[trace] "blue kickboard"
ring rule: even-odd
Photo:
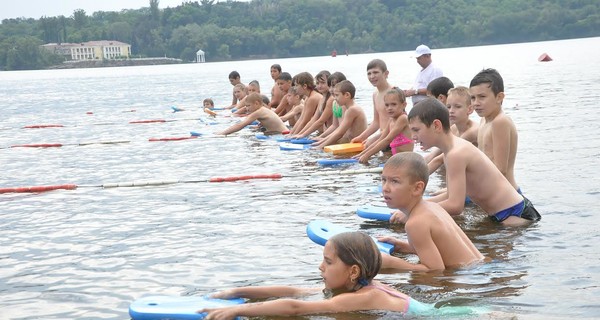
[[[283,142],[278,146],[280,146],[280,150],[287,151],[306,150],[311,148],[311,145],[301,144],[295,144],[287,142]]]
[[[300,138],[302,139],[290,139],[289,143],[290,142],[294,144],[311,144],[315,142],[315,140],[313,140],[305,138]]]
[[[324,246],[328,239],[337,234],[345,232],[354,231],[342,226],[336,225],[328,221],[322,220],[312,220],[307,226],[306,232],[308,237],[314,242],[320,245]],[[391,254],[394,248],[392,244],[380,242],[373,238],[378,247],[380,251],[384,253]]]
[[[368,219],[384,221],[389,221],[394,211],[398,211],[395,209],[391,209],[387,207],[369,205],[360,207],[356,211],[357,215],[363,218]]]
[[[324,166],[328,166],[344,164],[349,164],[358,163],[358,160],[356,159],[318,159],[317,162],[318,165]]]
[[[241,304],[245,302],[244,299],[232,299],[230,300],[210,298],[206,296],[148,296],[136,300],[129,305],[129,314],[133,320],[162,320],[166,319],[173,320],[204,319],[207,313],[197,313],[198,310],[205,308],[211,308],[222,307]]]
[[[190,134],[192,136],[202,136],[203,134],[204,133],[193,131],[191,131]]]

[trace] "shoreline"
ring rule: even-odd
[[[104,60],[94,60],[72,61],[66,61],[61,64],[48,67],[47,69],[64,69],[87,68],[114,67],[132,66],[155,65],[174,64],[178,64],[185,63],[183,60],[174,58],[130,58],[132,59]]]

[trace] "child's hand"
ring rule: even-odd
[[[237,298],[238,296],[236,291],[234,290],[236,289],[231,289],[227,290],[216,292],[210,295],[211,298],[222,299],[228,299]]]
[[[406,221],[408,217],[402,211],[398,210],[396,212],[395,210],[389,220],[390,223],[395,223],[402,224],[406,223]]]
[[[352,139],[351,142],[352,143],[363,143],[363,139],[359,137],[356,137]]]
[[[202,313],[206,312],[207,314],[205,318],[203,319],[212,320],[223,320],[234,319],[237,315],[231,307],[226,307],[222,308],[205,308],[197,311],[198,313]]]

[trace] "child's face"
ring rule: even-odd
[[[275,80],[279,77],[280,73],[278,69],[274,68],[271,68],[270,70],[270,74],[273,80]]]
[[[471,103],[476,113],[481,117],[485,117],[494,114],[498,113],[501,108],[502,103],[504,96],[503,92],[498,93],[498,95],[494,95],[494,94],[489,83],[482,83],[469,89],[471,96]]]
[[[323,260],[319,267],[326,288],[332,290],[347,288],[351,287],[350,274],[351,276],[351,266],[346,265],[343,261],[341,261],[337,254],[334,245],[329,241],[324,245],[323,256]]]
[[[289,88],[291,87],[291,83],[290,81],[282,80],[277,80],[277,84],[279,89],[284,92],[288,92]]]
[[[319,93],[324,94],[329,90],[329,88],[327,84],[327,81],[323,79],[316,79],[316,88]]]
[[[205,108],[213,108],[213,106],[210,102],[207,101],[203,102],[204,109]]]
[[[381,178],[382,182],[382,189],[384,200],[389,208],[407,208],[415,196],[418,196],[418,192],[415,193],[416,183],[411,182],[405,166],[396,167],[388,165],[386,165],[383,170]]]
[[[229,78],[230,83],[233,85],[239,84],[240,83],[240,79],[238,78]]]
[[[368,79],[373,86],[377,86],[379,82],[386,79],[388,74],[387,71],[385,72],[378,68],[372,68],[367,70],[367,75]]]
[[[244,90],[237,88],[234,89],[234,94],[237,99],[239,100],[243,99],[246,95],[246,92],[245,94]]]
[[[401,102],[399,96],[396,94],[386,94],[384,97],[385,110],[391,118],[396,119],[405,112],[406,102],[407,101]]]
[[[347,100],[344,94],[338,89],[334,89],[333,92],[333,96],[336,102],[341,106],[346,105]]]
[[[459,123],[463,123],[467,122],[470,114],[472,113],[473,109],[470,104],[467,106],[465,97],[458,94],[451,93],[447,99],[446,105],[449,111],[449,118],[451,124]]]
[[[412,138],[416,143],[420,143],[422,150],[426,150],[432,147],[433,139],[435,136],[434,127],[434,123],[428,128],[418,117],[414,117],[409,120],[409,126],[412,133]]]
[[[259,109],[262,105],[263,104],[259,101],[254,101],[256,102],[250,103],[246,102],[245,105],[250,113],[255,111]]]
[[[296,90],[299,95],[306,95],[307,91],[304,85],[296,84],[295,86]]]
[[[300,100],[301,100],[299,95],[290,93],[287,95],[288,103],[293,106],[299,104]]]
[[[253,85],[249,85],[247,88],[248,94],[253,93],[260,93],[259,89],[257,89],[259,88]]]

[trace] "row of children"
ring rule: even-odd
[[[373,244],[360,233],[345,234],[347,243],[341,243],[335,237],[327,243],[320,268],[327,289],[333,290],[334,299],[318,301],[279,300],[256,305],[252,304],[229,308],[207,310],[211,319],[227,319],[237,315],[295,314],[380,309],[407,312],[414,300],[371,280],[379,270],[439,270],[463,266],[483,261],[483,256],[451,217],[463,212],[467,196],[495,221],[508,226],[523,225],[542,218],[529,200],[521,195],[514,178],[514,164],[517,146],[517,132],[512,120],[501,111],[504,94],[503,79],[495,69],[484,69],[472,79],[469,87],[455,87],[449,79],[441,77],[429,83],[427,90],[429,96],[417,102],[407,115],[405,95],[421,93],[414,89],[405,91],[392,87],[387,81],[388,70],[382,60],[372,60],[367,67],[368,80],[378,89],[373,93],[374,121],[367,127],[364,112],[353,102],[355,91],[354,86],[347,80],[331,83],[320,74],[316,81],[326,81],[333,89],[332,97],[314,94],[314,88],[305,73],[294,76],[293,84],[305,97],[303,112],[309,100],[318,100],[314,114],[302,116],[301,111],[297,123],[303,124],[292,131],[292,136],[299,137],[311,135],[314,123],[325,124],[317,121],[324,113],[331,98],[332,123],[316,138],[318,147],[344,141],[365,142],[365,150],[357,156],[364,163],[373,155],[388,148],[395,154],[385,164],[382,175],[382,187],[384,200],[389,207],[398,209],[389,221],[393,223],[404,223],[408,242],[386,236],[377,240],[393,244],[396,252],[417,254],[420,263],[411,263],[396,256],[384,254],[370,264],[365,262],[377,249],[367,249]],[[256,288],[241,288],[216,294],[217,297],[242,296],[256,298],[275,296],[295,296],[306,292],[298,289],[271,287],[266,289]],[[445,166],[447,189],[428,199],[423,198],[429,176],[442,162]],[[414,143],[419,143],[423,150],[435,148],[426,159],[413,151]],[[468,118],[474,109],[481,118],[479,127]],[[346,258],[347,245],[358,258],[354,259]]]

